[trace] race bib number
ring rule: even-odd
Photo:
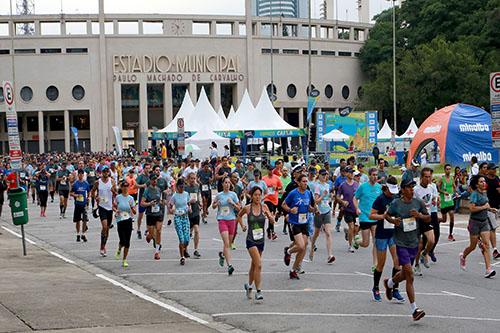
[[[130,214],[127,212],[121,212],[120,214],[122,218],[122,219],[126,219],[130,218]]]
[[[66,185],[66,181],[62,181],[61,180],[60,185]]]
[[[76,200],[79,202],[84,202],[84,196],[80,194],[78,196],[77,194]]]
[[[40,191],[45,191],[47,188],[45,185],[40,185]]]
[[[394,224],[390,223],[386,220],[384,220],[384,229],[394,229],[395,225],[394,227]]]
[[[303,213],[304,214],[299,214],[298,217],[298,222],[301,223],[306,223],[307,221],[307,214]]]
[[[403,219],[403,230],[404,232],[408,232],[415,231],[417,226],[417,223],[415,218],[412,217],[410,218]]]
[[[195,200],[195,202],[198,198],[197,193],[190,193],[190,200]]]
[[[451,194],[447,194],[444,196],[444,200],[447,201],[452,201],[452,196]]]
[[[101,200],[102,203],[107,203],[108,201],[106,197],[102,197]]]
[[[229,216],[231,212],[230,207],[221,207],[221,216]]]
[[[175,211],[175,215],[181,216],[186,214],[186,210],[184,209],[176,209]]]
[[[202,187],[202,191],[209,191],[209,185],[207,184],[203,184]]]
[[[22,172],[21,174],[20,172],[20,178],[25,178],[26,177],[26,173]]]
[[[252,230],[253,239],[257,241],[258,240],[262,240],[264,237],[264,230],[261,228],[256,229]]]
[[[91,171],[90,173],[89,171],[89,176],[91,177],[95,177],[95,172]]]
[[[274,188],[273,187],[269,187],[268,189],[268,193],[269,195],[273,195],[275,192]]]
[[[153,205],[151,209],[152,214],[153,213],[157,213],[160,212],[160,207],[157,203],[156,205]]]

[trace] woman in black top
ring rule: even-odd
[[[0,174],[0,215],[1,217],[4,200],[4,193],[7,189],[7,185],[4,178],[4,173]]]

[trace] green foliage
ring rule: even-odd
[[[488,108],[489,99],[488,80],[490,72],[500,70],[500,4],[500,0],[410,0],[404,2],[403,7],[396,10],[396,39],[397,95],[398,123],[405,124],[414,116],[418,123],[423,120],[437,108],[459,102],[472,104]],[[381,111],[385,118],[391,120],[392,106],[392,8],[378,15],[368,40],[362,49],[360,56],[362,69],[369,79],[363,86],[364,94],[361,104],[364,107]]]

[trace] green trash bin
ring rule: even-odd
[[[24,189],[20,188],[16,188],[8,191],[8,198],[9,198],[13,223],[15,225],[23,225],[28,223],[28,218],[27,197],[27,193]]]

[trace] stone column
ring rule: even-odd
[[[211,103],[216,112],[217,112],[221,104],[221,86],[220,82],[214,82],[213,89],[213,94]]]
[[[279,108],[279,113],[281,118],[284,119],[284,108],[282,107]]]
[[[189,91],[190,97],[194,105],[196,105],[197,100],[198,100],[196,84],[195,82],[190,82],[189,85]]]
[[[299,128],[304,128],[304,111],[303,113],[304,109],[303,108],[299,108],[298,113],[299,111],[298,119],[299,117]]]
[[[168,125],[171,121],[173,119],[173,115],[172,94],[172,86],[171,82],[166,82],[164,85],[164,112],[163,121],[164,127]]]
[[[44,122],[43,111],[38,111],[38,125],[39,145],[39,153],[44,153],[45,151],[44,140],[45,142],[44,129]]]
[[[70,144],[71,144],[70,124],[69,112],[68,110],[64,110],[64,140],[65,152],[70,152],[71,150]]]
[[[147,83],[144,81],[139,84],[139,149],[142,150],[147,149],[148,145],[148,112],[147,89]]]
[[[114,126],[118,127],[120,131],[123,129],[122,113],[121,84],[115,82],[113,87],[114,95]]]

